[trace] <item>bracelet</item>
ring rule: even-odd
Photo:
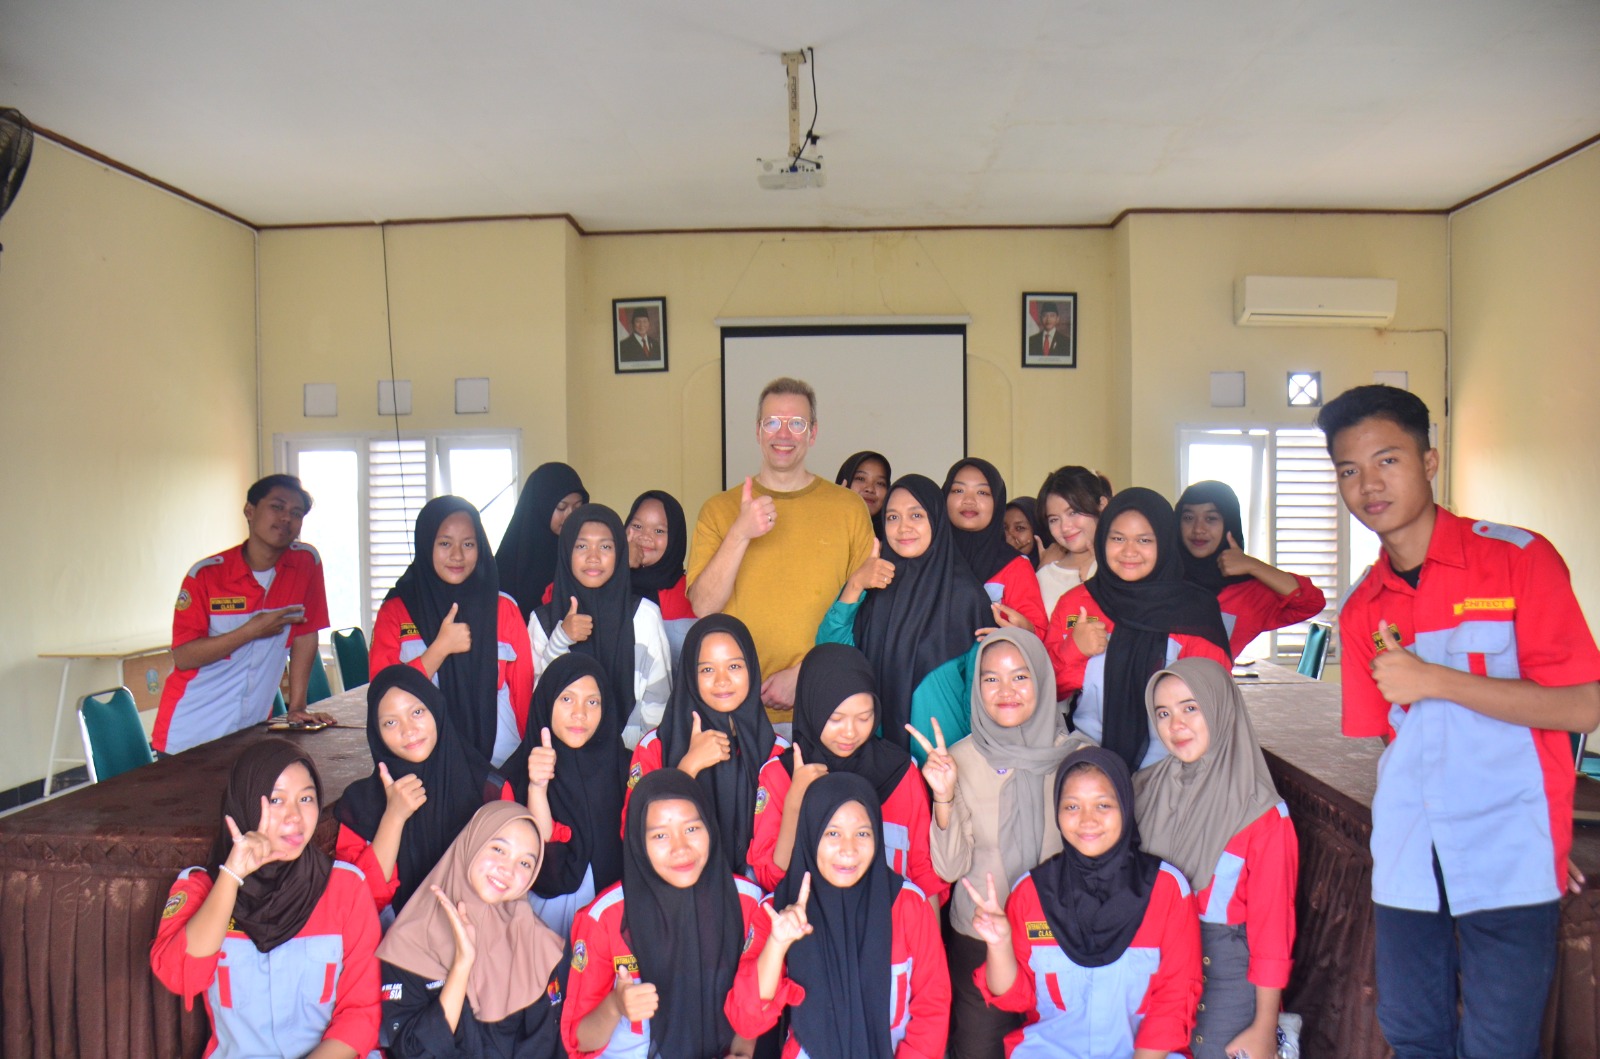
[[[225,863],[219,865],[219,870],[232,877],[237,884],[242,887],[245,880],[225,864]]]

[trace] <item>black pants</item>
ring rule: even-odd
[[[1022,1017],[1014,1013],[1001,1011],[986,1004],[973,979],[974,971],[986,962],[987,945],[947,927],[946,944],[952,984],[951,1024],[948,1053],[954,1059],[1004,1059],[1004,1036],[1022,1024]]]

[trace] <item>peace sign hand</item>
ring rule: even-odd
[[[531,786],[543,789],[547,788],[554,776],[556,768],[556,753],[553,747],[550,727],[544,727],[541,731],[541,746],[531,749],[528,764],[528,778]]]
[[[451,928],[456,948],[452,964],[464,970],[470,969],[476,958],[476,926],[468,919],[468,911],[464,902],[453,904],[438,885],[433,885],[429,888],[444,910]]]
[[[958,780],[958,767],[953,757],[947,749],[941,727],[936,717],[932,722],[935,742],[931,744],[916,728],[909,724],[904,727],[919,744],[926,754],[926,759],[922,769],[922,773],[936,801],[948,803],[954,798]]]
[[[786,949],[797,941],[813,932],[813,927],[809,924],[806,911],[810,892],[810,873],[806,872],[803,876],[797,900],[781,912],[775,911],[770,904],[762,904],[763,908],[771,920],[771,931],[769,942]]]
[[[963,877],[961,881],[975,907],[972,925],[974,932],[987,943],[995,945],[1008,945],[1011,938],[1011,925],[997,897],[993,873],[986,873],[987,883],[987,895],[981,895],[967,878]]]
[[[233,847],[223,865],[241,879],[248,876],[265,864],[288,859],[283,851],[274,848],[273,840],[278,834],[278,821],[270,812],[269,799],[264,795],[261,799],[260,828],[243,834],[231,815],[225,815],[225,822],[233,839]]]

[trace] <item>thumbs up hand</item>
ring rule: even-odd
[[[1109,634],[1105,626],[1098,617],[1089,615],[1086,607],[1080,607],[1079,615],[1072,629],[1072,638],[1080,653],[1088,657],[1104,653],[1107,648]]]
[[[741,491],[740,512],[731,530],[747,540],[759,538],[769,532],[775,524],[777,514],[775,502],[772,497],[754,494],[752,478],[746,477]]]
[[[541,746],[531,749],[528,762],[528,775],[530,786],[546,789],[554,776],[556,766],[556,753],[552,745],[550,728],[544,727],[541,731]]]
[[[583,642],[591,636],[593,631],[593,616],[579,613],[577,597],[572,596],[568,613],[563,619],[561,624],[569,639],[574,643]]]
[[[1378,651],[1371,664],[1372,677],[1384,699],[1392,704],[1409,705],[1426,698],[1439,697],[1436,687],[1435,676],[1439,667],[1425,662],[1404,648],[1397,633],[1386,619],[1381,619],[1375,637],[1378,641]]]
[[[892,562],[881,557],[881,542],[874,538],[869,558],[851,575],[850,584],[860,591],[887,588],[892,582],[895,575],[895,567]]]
[[[386,796],[385,817],[392,813],[401,824],[426,802],[426,794],[420,775],[412,774],[403,776],[398,780],[392,779],[386,765],[380,761],[378,768],[380,780],[383,785]]]
[[[1229,577],[1252,574],[1259,561],[1246,554],[1230,531],[1226,536],[1226,545],[1216,553],[1216,559],[1219,569],[1224,576]]]
[[[727,734],[713,729],[703,729],[700,712],[696,710],[691,716],[691,738],[689,746],[680,760],[678,768],[692,777],[704,769],[731,759],[731,742]]]
[[[436,642],[441,646],[446,655],[465,653],[471,650],[472,639],[470,626],[465,622],[456,621],[460,605],[453,603],[441,622]]]

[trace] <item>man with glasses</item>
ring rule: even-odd
[[[817,626],[851,574],[870,557],[874,535],[865,505],[854,492],[808,473],[804,459],[817,436],[816,398],[809,383],[782,377],[765,386],[758,401],[756,436],[762,455],[762,466],[755,477],[710,498],[699,512],[686,571],[688,597],[698,616],[721,612],[740,618],[749,627],[760,657],[763,701],[776,720],[788,720],[800,660],[815,641]]]

